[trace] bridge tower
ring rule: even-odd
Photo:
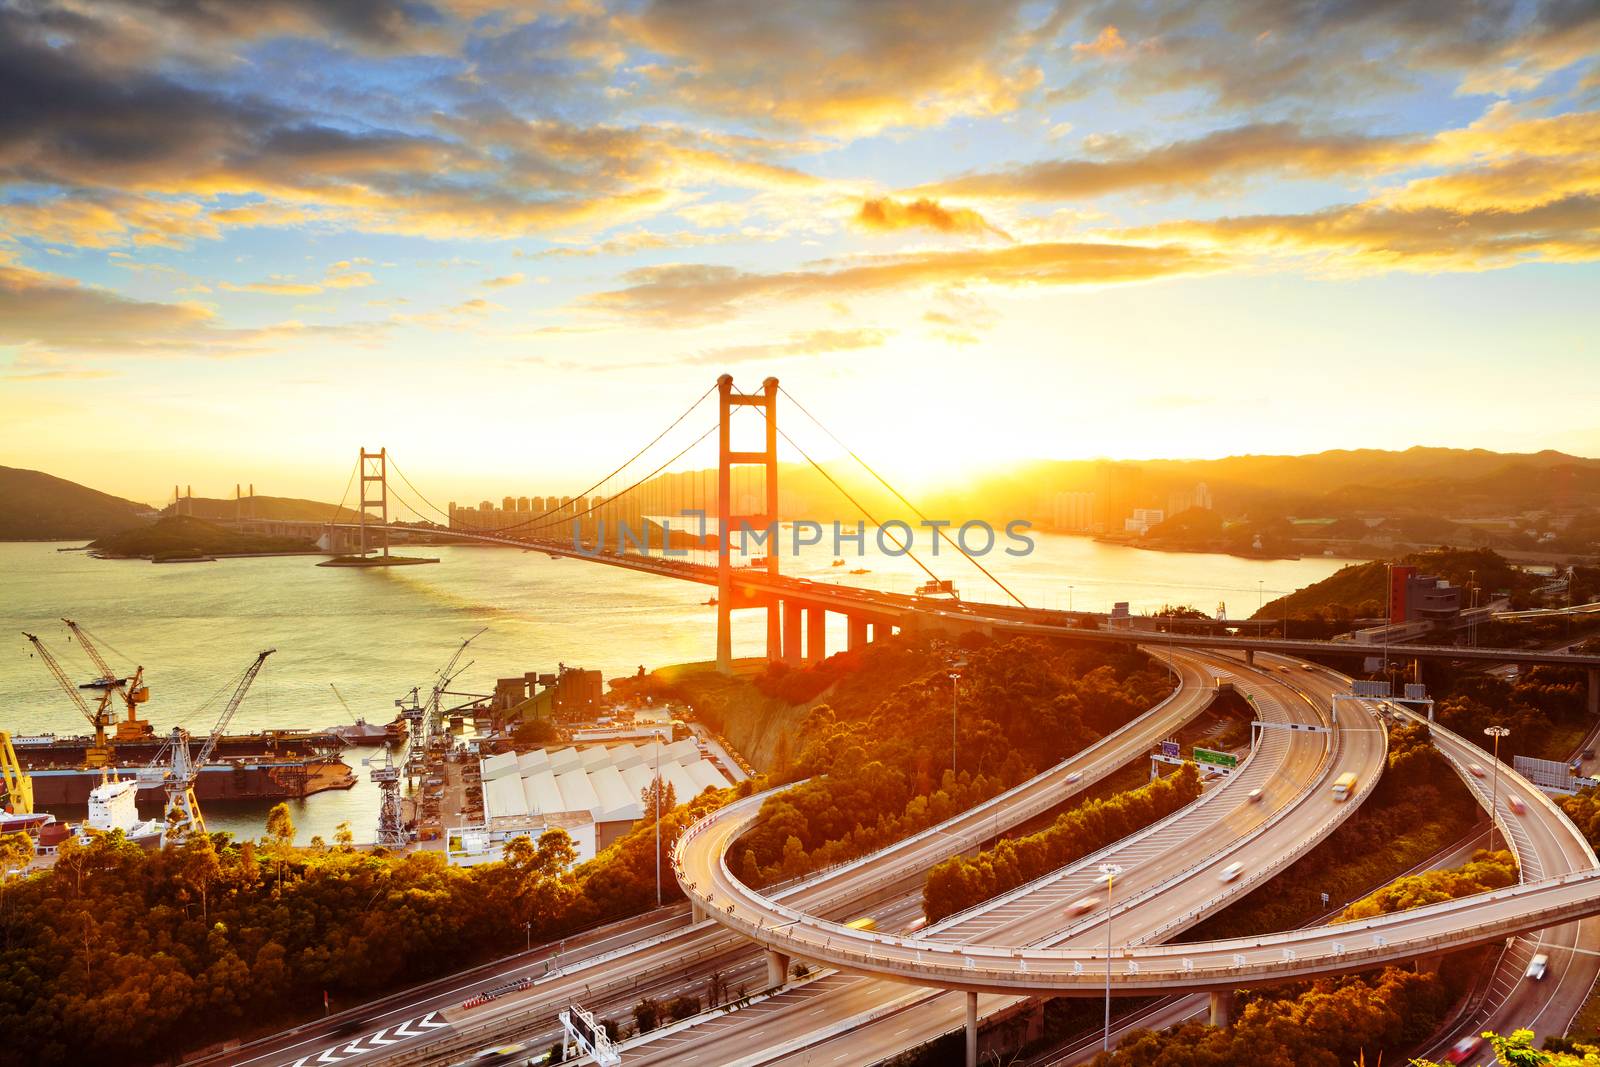
[[[362,557],[366,557],[368,550],[367,526],[371,508],[377,508],[380,525],[382,556],[389,557],[389,532],[387,524],[386,447],[374,452],[369,452],[363,447],[360,452],[359,463],[360,492],[359,527],[359,550]],[[369,497],[369,485],[376,483],[376,498]]]
[[[746,523],[751,529],[767,531],[765,566],[767,575],[775,579],[779,575],[778,514],[777,416],[778,378],[767,377],[759,394],[734,394],[732,376],[724,374],[718,380],[719,405],[718,528],[717,668],[726,674],[732,667],[731,616],[733,601],[731,549],[734,532]],[[758,466],[764,468],[765,501],[762,515],[734,514],[732,495],[732,469],[736,466]],[[739,407],[760,408],[765,418],[764,448],[757,450],[734,449],[730,415]],[[781,619],[779,602],[775,596],[767,601],[767,658],[775,660],[781,657]]]

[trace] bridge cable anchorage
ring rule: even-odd
[[[861,457],[846,445],[835,434],[807,409],[786,389],[780,385],[779,390],[790,402],[825,433],[886,489],[915,514],[925,525],[931,521],[923,513]],[[1021,607],[1028,608],[1023,600],[971,555],[958,543],[945,534],[941,524],[934,527],[936,537],[941,538],[971,563],[985,576],[1003,591]]]
[[[679,425],[716,390],[713,385],[686,409],[669,425],[626,461],[577,496],[588,497],[598,488],[634,463]],[[492,529],[478,526],[467,531],[471,532],[497,534],[535,524],[562,511],[560,507],[545,510],[538,515],[509,526]],[[402,479],[435,513],[445,516],[448,529],[450,524],[450,516],[419,491],[396,465],[396,471]],[[564,518],[577,516],[560,516]]]
[[[847,491],[818,463],[785,432],[782,428],[778,426],[778,433],[819,473],[875,526],[882,532],[886,529],[874,516]],[[941,581],[937,575],[905,544],[897,537],[892,537],[895,544],[921,569],[935,582]]]

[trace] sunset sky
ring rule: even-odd
[[[249,480],[262,492],[336,499],[359,444],[389,446],[441,498],[571,490],[648,439],[726,370],[748,388],[772,374],[867,457],[903,478],[930,479],[1017,456],[1196,456],[1427,444],[1600,454],[1600,11],[1592,0],[1244,1],[1193,4],[773,0],[646,3],[346,0],[0,0],[0,463],[41,469],[136,499],[160,501],[177,481],[218,496]]]

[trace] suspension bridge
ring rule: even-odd
[[[387,449],[362,450],[331,521],[316,526],[325,549],[387,556],[392,533],[411,532],[516,547],[705,585],[716,590],[716,664],[724,672],[733,666],[732,612],[764,609],[766,659],[801,665],[827,658],[828,613],[843,616],[850,650],[901,629],[1030,636],[1242,650],[1251,661],[1256,651],[1347,659],[1376,657],[1408,665],[1417,676],[1425,659],[1573,666],[1587,669],[1589,710],[1600,715],[1600,655],[1414,643],[1374,646],[1335,641],[1283,639],[1236,631],[1200,634],[1150,630],[1090,613],[1031,607],[961,542],[926,514],[771,377],[746,393],[725,374],[661,432],[598,480],[570,496],[548,497],[542,509],[496,513],[490,523],[475,509],[440,508],[408,479]],[[889,554],[905,556],[927,577],[917,593],[909,594],[784,575],[779,476],[781,445],[814,471]],[[837,475],[827,469],[778,422],[780,400],[788,403],[850,459],[898,514],[881,518]],[[997,591],[998,601],[958,598],[951,578],[937,573],[934,565],[968,566]],[[913,546],[912,520],[953,551],[928,558]],[[359,506],[353,520],[338,521],[357,482]],[[717,411],[703,430],[693,419],[709,401]],[[416,521],[395,519],[402,509],[416,516]]]

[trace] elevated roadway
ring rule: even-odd
[[[713,922],[694,922],[686,915],[665,920],[628,944],[612,945],[581,958],[568,951],[552,966],[514,958],[492,977],[453,983],[444,992],[417,991],[371,1014],[375,1025],[440,1009],[451,1027],[385,1047],[360,1062],[449,1062],[450,1049],[469,1048],[552,1022],[557,1011],[576,1001],[587,1007],[604,1007],[610,997],[624,1011],[645,995],[656,995],[718,971],[729,973],[752,959],[752,945]],[[878,901],[920,894],[923,876],[935,863],[1038,816],[1149,751],[1203,713],[1215,696],[1216,658],[1180,650],[1170,657],[1179,685],[1166,700],[1089,747],[1014,789],[869,856],[819,872],[795,885],[779,888],[772,897],[818,913],[829,914],[827,900],[845,920]],[[369,1039],[379,1026],[339,1034],[312,1024],[293,1034],[276,1035],[214,1062],[287,1065],[328,1055],[336,1063],[340,1050]],[[470,995],[520,977],[533,978],[532,988],[505,996],[470,1012],[456,1010]],[[1160,650],[1159,663],[1168,662],[1167,650]]]
[[[1130,944],[1113,948],[1111,983],[1119,991],[1155,992],[1175,988],[1220,990],[1360,969],[1482,943],[1600,911],[1600,874],[1582,837],[1536,789],[1502,765],[1502,820],[1509,820],[1514,840],[1524,836],[1531,871],[1539,871],[1527,884],[1491,894],[1351,924],[1228,941],[1170,947]],[[719,919],[780,950],[896,981],[983,993],[1026,990],[1054,995],[1102,995],[1107,978],[1104,948],[1011,948],[973,944],[942,944],[930,935],[912,938],[850,930],[758,904],[749,892],[730,888],[706,866],[695,867],[697,842],[689,839],[682,846],[687,869],[711,875],[711,882],[694,893],[727,894]],[[1437,742],[1448,758],[1463,765],[1486,762],[1479,749],[1441,730]],[[1545,877],[1536,857],[1567,852],[1569,872]],[[1505,798],[1516,795],[1529,814],[1517,816]],[[741,813],[725,808],[729,821],[739,821]]]
[[[1072,903],[1090,897],[1104,899],[1097,866],[1109,862],[1121,865],[1109,916],[1116,942],[1168,939],[1285,867],[1348,816],[1378,779],[1386,755],[1386,735],[1370,717],[1356,713],[1358,719],[1337,733],[1266,729],[1256,750],[1234,778],[1209,789],[1200,801],[1092,856],[932,927],[913,940],[929,958],[979,947],[1008,958],[1024,946],[1074,946],[1104,958],[1106,911],[1098,906],[1087,915],[1071,916]],[[869,1063],[962,1025],[969,1004],[964,997],[861,977],[823,991],[788,1016],[764,1020],[761,1026],[726,1025],[695,1050],[709,1062],[756,1064],[803,1057],[810,1062]],[[1263,721],[1326,727],[1331,721],[1330,695],[1342,681],[1326,672],[1251,670],[1236,662],[1217,668],[1251,696]],[[1023,998],[1014,994],[971,998],[974,1018],[1006,1010]],[[1347,770],[1358,774],[1358,797],[1336,805],[1326,787]],[[671,1060],[646,1045],[629,1052],[629,1063],[649,1064]],[[1219,880],[1218,871],[1233,861],[1247,872],[1234,881]],[[1103,994],[1105,965],[1101,964],[1096,989]],[[1257,788],[1264,790],[1260,801],[1249,797]]]

